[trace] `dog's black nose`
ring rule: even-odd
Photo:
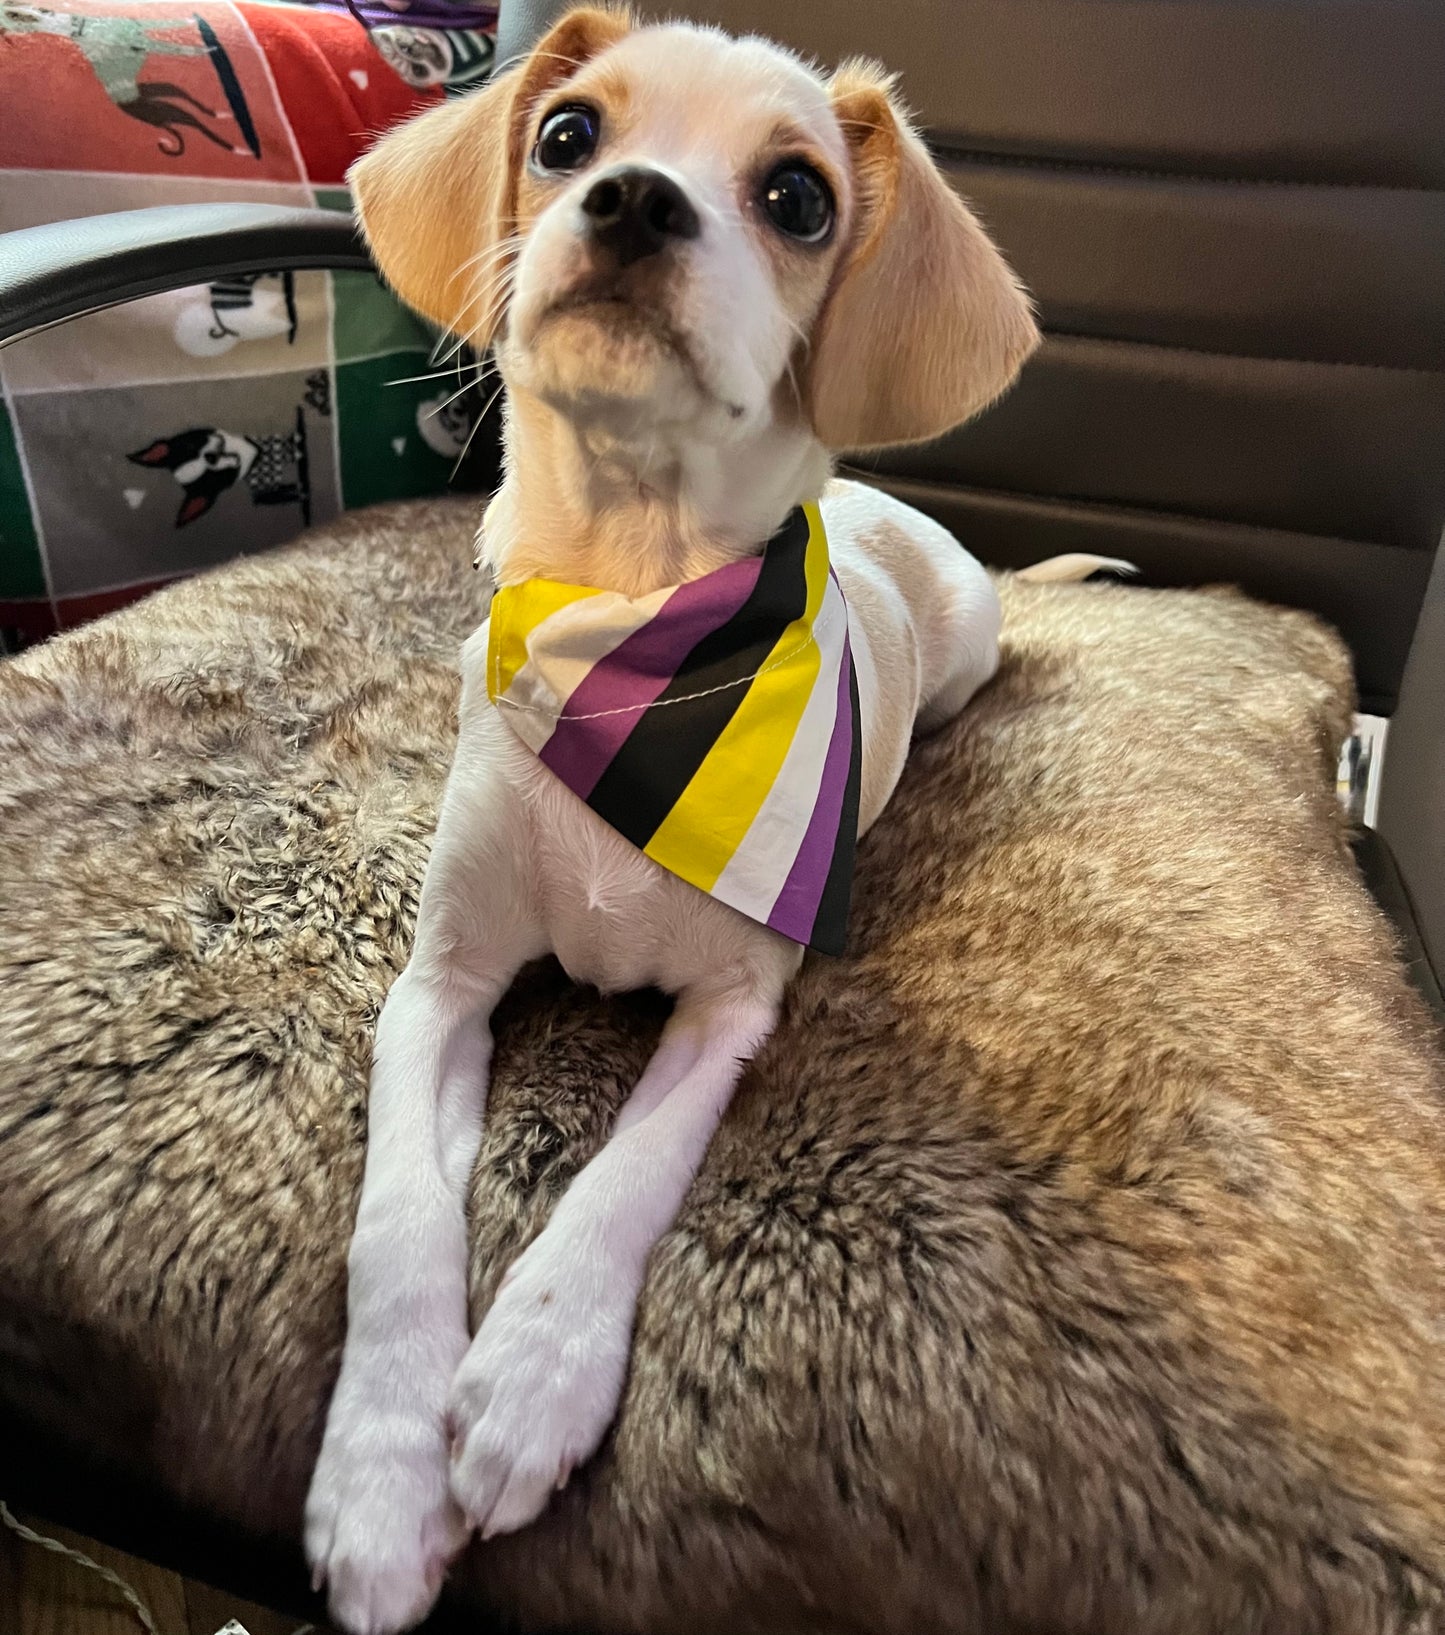
[[[581,208],[588,219],[591,236],[624,266],[662,250],[673,241],[697,238],[701,224],[696,210],[676,182],[655,169],[629,166],[599,178],[586,193]]]

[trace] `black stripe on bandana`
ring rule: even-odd
[[[659,698],[644,712],[588,796],[586,804],[639,849],[646,846],[681,797],[747,695],[749,683],[769,657],[788,626],[805,614],[807,603],[806,556],[811,531],[805,511],[797,507],[767,543],[757,581],[749,597],[730,620],[697,642]],[[665,708],[658,707],[695,693],[707,695]]]
[[[849,661],[849,689],[852,726],[852,740],[849,769],[843,797],[835,847],[808,946],[826,954],[841,955],[844,950],[853,879],[861,792],[861,763],[862,741],[860,705],[856,667]]]

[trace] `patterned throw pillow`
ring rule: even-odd
[[[365,273],[254,273],[81,318],[0,352],[0,642],[11,650],[111,609],[187,572],[284,542],[307,525],[374,501],[443,491],[485,401],[466,370],[446,376],[430,360],[437,338]],[[426,52],[338,9],[212,0],[0,0],[0,231],[145,205],[237,200],[350,209],[344,173],[377,131],[441,96],[460,70],[399,75],[391,64]],[[472,26],[489,18],[473,8],[464,14],[478,40],[462,53],[490,62],[490,38]]]

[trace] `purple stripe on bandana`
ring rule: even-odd
[[[680,585],[648,623],[633,632],[588,672],[569,698],[539,758],[584,801],[643,715],[643,711],[661,695],[697,644],[733,617],[749,598],[762,568],[762,557],[751,557]]]
[[[852,715],[850,691],[852,664],[850,639],[845,635],[843,655],[838,668],[838,694],[832,735],[819,784],[818,795],[802,843],[767,921],[771,928],[800,943],[809,944],[838,839],[839,818],[849,774],[852,752]]]

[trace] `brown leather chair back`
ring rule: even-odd
[[[1365,708],[1392,707],[1445,516],[1445,11],[1437,0],[1167,0],[698,0],[687,9],[736,29],[765,32],[829,62],[862,51],[894,68],[942,165],[1000,242],[1038,301],[1047,341],[1017,387],[994,411],[942,442],[867,462],[889,485],[944,520],[984,558],[1008,566],[1068,548],[1131,556],[1158,585],[1230,580],[1263,597],[1320,611],[1352,641]]]

